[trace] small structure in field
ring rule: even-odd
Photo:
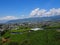
[[[35,31],[39,30],[43,30],[43,28],[32,28],[31,30]]]

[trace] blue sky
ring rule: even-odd
[[[49,10],[55,8],[57,9],[60,8],[60,0],[0,0],[0,19],[4,18],[7,17],[5,18],[10,17],[11,19],[12,16],[16,16],[13,18],[17,17],[18,18],[22,18],[20,17],[24,18],[24,16],[28,17],[32,11],[33,11],[38,8],[40,9],[44,9],[48,11]]]

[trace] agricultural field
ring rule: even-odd
[[[55,30],[38,30],[40,31],[27,32],[26,32],[22,34],[10,34],[10,32],[8,32],[1,37],[7,38],[5,37],[9,37],[7,42],[3,43],[3,45],[60,45],[60,32],[58,32]]]

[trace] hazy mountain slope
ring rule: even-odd
[[[47,21],[59,21],[60,20],[60,16],[53,16],[49,17],[39,17],[27,18],[23,19],[11,20],[6,23],[18,23],[21,22],[19,23],[26,22],[36,22]]]

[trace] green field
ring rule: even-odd
[[[10,31],[3,35],[2,37],[6,37],[10,36],[9,40],[10,38],[10,41],[8,41],[2,45],[60,45],[60,32],[58,32],[55,30],[39,30],[41,31],[36,31],[29,32],[27,31],[22,33],[24,34],[10,34]],[[59,35],[58,36],[58,34],[59,34]]]

